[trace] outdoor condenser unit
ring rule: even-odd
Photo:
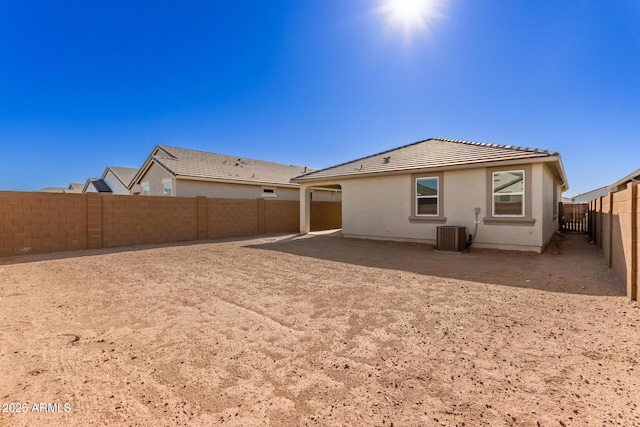
[[[466,227],[462,226],[439,226],[437,229],[437,250],[448,251],[454,251],[461,252],[465,250],[466,246]]]

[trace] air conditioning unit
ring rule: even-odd
[[[466,240],[466,227],[462,226],[439,226],[437,229],[437,250],[463,252],[466,248],[467,243]]]

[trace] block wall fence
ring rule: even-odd
[[[224,199],[200,197],[167,197],[88,194],[60,194],[0,191],[0,256],[6,256],[86,249],[109,248],[142,244],[162,243],[247,236],[269,233],[297,233],[299,229],[299,202],[264,199]],[[341,202],[312,202],[312,212],[316,211],[315,230],[341,227]]]
[[[638,183],[631,182],[625,190],[613,193],[590,202],[589,207],[593,217],[592,222],[592,238],[602,251],[607,265],[612,268],[619,281],[625,286],[627,295],[630,299],[638,301],[638,285],[640,277],[638,270],[640,251],[640,212],[638,208],[640,204],[640,195],[638,189]]]

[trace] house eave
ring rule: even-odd
[[[420,167],[389,171],[378,172],[358,173],[328,177],[321,177],[317,178],[309,177],[301,177],[292,179],[292,182],[297,182],[301,184],[311,184],[321,182],[332,182],[345,180],[375,177],[399,175],[427,172],[435,172],[484,168],[539,163],[549,163],[556,162],[559,177],[562,181],[561,187],[569,189],[559,155],[551,156],[514,159],[486,162],[468,163],[435,167]]]
[[[175,178],[181,180],[186,180],[208,182],[212,182],[232,184],[275,187],[296,188],[296,189],[300,187],[300,184],[294,183],[268,182],[270,181],[253,181],[233,179],[212,178],[195,176],[183,175],[175,175]]]

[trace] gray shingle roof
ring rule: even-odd
[[[524,160],[545,157],[558,156],[558,153],[540,149],[501,145],[450,139],[440,138],[432,138],[427,140],[421,141],[359,159],[295,177],[293,181],[300,181],[383,173],[469,165],[510,160]]]
[[[124,186],[128,186],[131,182],[135,176],[139,169],[133,168],[129,168],[109,166],[107,169],[110,169],[116,176],[124,185]],[[105,174],[106,176],[106,171]]]
[[[166,146],[158,146],[159,151],[151,158],[172,174],[178,176],[201,178],[287,185],[291,185],[290,180],[294,177],[312,170],[302,166],[288,165],[277,163],[199,151]]]

